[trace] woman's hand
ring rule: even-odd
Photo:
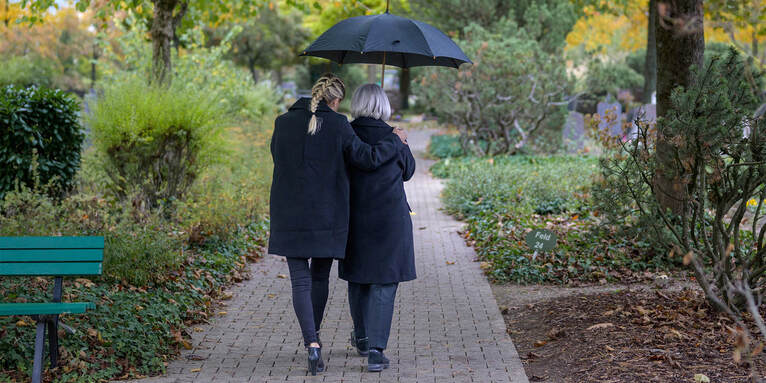
[[[397,127],[395,127],[393,131],[394,135],[395,133],[405,145],[408,144],[407,141],[407,132],[401,128]]]

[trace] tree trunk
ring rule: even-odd
[[[652,93],[656,91],[657,85],[657,48],[656,39],[657,9],[657,0],[649,0],[649,14],[647,34],[647,43],[644,73],[643,104],[650,104],[652,100]]]
[[[153,0],[154,7],[153,18],[150,29],[153,47],[152,68],[152,75],[150,82],[157,85],[169,85],[172,80],[172,71],[171,50],[175,36],[175,29],[185,14],[188,4],[186,1],[174,0]]]
[[[99,44],[95,43],[94,42],[92,54],[91,69],[91,89],[95,89],[95,87],[97,76],[97,65],[96,63],[99,57],[97,49]]]
[[[248,62],[248,67],[250,71],[254,85],[257,85],[258,81],[258,74],[255,66],[255,62],[254,60],[250,60],[249,64]]]
[[[704,45],[703,0],[670,0],[659,11],[656,27],[657,61],[657,118],[665,117],[672,107],[671,94],[674,89],[680,86],[687,87],[695,81],[691,70],[693,66],[701,67],[703,63]],[[674,157],[675,147],[667,139],[661,121],[658,125],[658,134],[656,146],[656,154],[657,168],[654,181],[659,202],[663,208],[668,209],[677,214],[682,212],[686,197],[685,186],[682,181],[682,171]]]
[[[400,82],[399,86],[401,101],[401,110],[409,110],[409,102],[410,90],[411,78],[410,69],[406,68],[402,68],[400,76]]]

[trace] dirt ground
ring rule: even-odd
[[[495,285],[493,289],[510,333],[524,364],[527,375],[531,382],[562,382],[571,383],[598,382],[695,382],[695,375],[703,374],[712,382],[733,383],[750,381],[750,365],[735,364],[733,357],[734,345],[732,336],[726,326],[733,325],[730,321],[712,310],[706,303],[700,291],[689,281],[674,281],[661,287],[654,284],[612,285],[578,287]],[[762,354],[756,358],[756,369],[762,377],[766,370],[766,361]]]

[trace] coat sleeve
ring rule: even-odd
[[[345,157],[350,164],[363,170],[371,171],[376,169],[399,154],[400,150],[408,145],[403,144],[399,138],[393,133],[388,136],[374,145],[370,145],[364,142],[356,135],[348,121],[346,120],[342,129],[342,144]]]
[[[416,162],[412,153],[409,146],[405,146],[400,153],[402,165],[403,173],[403,181],[409,181],[413,177],[416,167]]]

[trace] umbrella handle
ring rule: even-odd
[[[386,53],[384,50],[383,55],[382,69],[381,82],[381,87],[383,90],[384,86],[385,73],[386,59]]]

